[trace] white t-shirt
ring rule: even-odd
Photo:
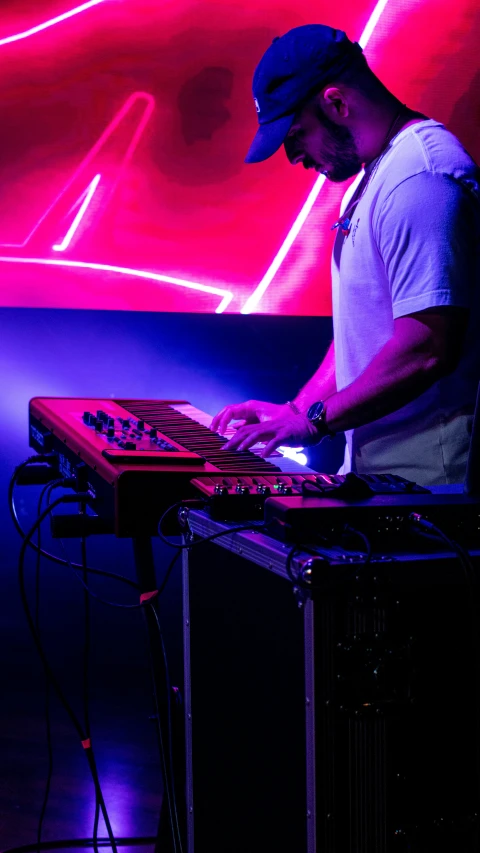
[[[346,194],[341,207],[353,220],[349,235],[337,234],[332,260],[333,313],[337,387],[338,391],[355,381],[394,333],[394,318],[437,306],[469,307],[470,311],[469,332],[461,361],[454,373],[440,380],[411,403],[388,416],[346,433],[345,471],[352,470],[367,473],[394,472],[424,485],[463,482],[474,406],[480,375],[480,170],[458,141],[441,123],[427,119],[404,129],[394,138],[381,158],[368,166],[372,177],[352,213],[347,212],[360,177]]]

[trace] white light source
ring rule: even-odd
[[[285,457],[293,460],[302,465],[306,466],[308,462],[306,455],[302,452],[304,447],[295,448],[280,446],[277,450]]]

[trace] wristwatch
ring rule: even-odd
[[[326,412],[325,403],[322,401],[312,403],[307,412],[307,419],[315,428],[319,436],[319,441],[326,437],[333,437],[334,433],[330,431],[326,423]]]

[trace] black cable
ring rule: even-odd
[[[8,504],[11,517],[15,527],[22,539],[25,539],[26,534],[20,524],[15,506],[14,495],[14,489],[16,481],[16,474],[21,467],[19,465],[10,481],[8,493]],[[124,583],[138,590],[138,585],[135,581],[116,573],[95,569],[88,567],[88,573],[107,577]],[[70,565],[67,561],[56,555],[42,549],[41,553],[43,557],[57,564],[65,566]],[[65,480],[61,480],[50,483],[45,487],[44,491],[58,483],[58,485],[65,484]],[[73,563],[69,563],[78,571],[83,571],[82,564]],[[29,545],[35,552],[38,548],[32,540]]]
[[[9,483],[8,492],[8,503],[13,522],[17,530],[24,539],[25,535],[22,529],[17,515],[13,498],[14,491],[19,473],[26,467],[27,467],[35,462],[46,461],[46,457],[30,457],[22,463],[16,467]],[[48,482],[47,487],[51,484]]]
[[[89,674],[90,642],[90,600],[89,591],[85,589],[84,593],[85,615],[85,626],[84,630],[85,634],[83,660],[83,703],[85,726],[85,732],[87,740],[91,740],[90,718],[88,690]],[[95,814],[93,838],[93,843],[94,853],[99,853],[98,848],[98,825],[100,813],[100,799],[96,779],[94,779],[95,793]],[[44,493],[48,491],[47,504],[49,506],[51,494],[53,490],[65,484],[65,480],[59,480],[48,484],[42,491],[39,503],[39,516],[41,511],[41,504]],[[88,568],[87,564],[86,543],[86,537],[84,533],[81,540],[82,556],[83,578],[84,585],[86,584]],[[85,517],[86,508],[85,503],[82,508]],[[64,541],[60,539],[62,547],[65,551]]]
[[[57,506],[63,503],[81,503],[93,497],[90,492],[62,496],[49,505],[39,516],[26,536],[21,547],[18,566],[20,593],[22,602],[30,631],[46,673],[59,697],[84,747],[86,756],[90,769],[96,792],[99,797],[102,812],[113,853],[117,853],[117,848],[101,789],[93,752],[91,746],[79,721],[65,695],[45,655],[41,642],[31,615],[25,588],[24,567],[26,551],[30,540],[43,521],[53,510]]]
[[[172,834],[177,833],[180,853],[183,853],[182,837],[179,822],[176,794],[176,788],[174,768],[173,747],[172,710],[171,708],[172,690],[168,662],[160,620],[155,604],[152,603],[151,608],[154,616],[158,631],[164,664],[166,677],[167,699],[167,712],[168,716],[167,725],[167,731],[169,751],[169,762],[170,776],[169,780],[171,788],[171,809],[170,814],[172,826]],[[160,710],[155,687],[155,678],[154,681],[154,697],[157,715],[160,722]]]
[[[103,603],[113,607],[124,609],[139,609],[145,605],[141,602],[137,604],[127,605],[112,602],[107,600],[93,592],[85,581],[85,572],[83,578],[74,570],[75,576],[84,588],[86,598],[88,599],[90,595],[99,600]],[[172,824],[175,814],[175,821],[178,829],[180,853],[182,853],[180,831],[178,824],[178,813],[176,805],[175,791],[173,786],[173,793],[170,793],[170,786],[167,780],[166,783],[167,797],[169,801],[169,810],[172,816]],[[165,587],[175,563],[179,555],[178,550],[168,568],[158,594],[163,591]],[[95,848],[98,830],[99,814],[99,802],[96,803],[93,840]],[[66,557],[66,565],[73,567],[68,557],[63,541],[60,540],[62,546]],[[161,752],[164,753],[164,744],[162,736],[160,732],[160,744]],[[169,771],[165,763],[164,768],[164,777],[168,780]],[[168,666],[162,637],[162,648],[167,670]],[[88,730],[90,725],[86,724],[87,738],[90,737]],[[86,563],[86,554],[83,549],[82,555]],[[169,719],[169,733],[171,730],[171,722]],[[153,609],[157,621],[157,616],[153,607]],[[170,695],[167,700],[170,704]]]
[[[452,539],[446,534],[440,528],[417,513],[411,513],[409,517],[414,532],[424,531],[431,534],[435,535],[448,545],[451,550],[457,555],[462,566],[467,584],[470,588],[476,584],[477,580],[475,568],[468,553],[459,543]]]
[[[65,555],[65,559],[61,560],[61,564],[70,568],[73,572],[76,578],[87,591],[92,596],[106,605],[122,609],[138,609],[143,606],[142,603],[134,604],[124,604],[113,602],[104,598],[91,590],[85,582],[84,578],[80,577],[80,574],[76,567],[80,568],[85,576],[85,567],[81,564],[75,564],[69,559],[65,544],[61,538],[60,543]],[[69,495],[59,499],[56,503],[65,502],[77,502],[79,492],[73,495]],[[49,491],[49,496],[53,489],[60,485],[60,481],[48,484],[45,490]],[[49,503],[50,511],[52,515],[54,506]],[[123,576],[116,576],[109,572],[110,576],[120,579]],[[131,582],[138,590],[138,584]],[[88,572],[92,571],[87,566],[86,571]],[[104,574],[103,572],[95,571],[95,573]],[[77,503],[82,503],[80,498]],[[27,538],[24,537],[24,544]]]
[[[109,600],[104,598],[92,590],[69,561],[67,559],[65,564],[73,569],[73,573],[77,580],[83,587],[89,595],[106,605],[114,608],[132,610],[140,609],[144,606],[141,602],[133,604],[125,604]]]
[[[98,799],[96,799],[95,810],[94,822],[93,837],[93,846],[95,853],[98,853],[99,845],[98,830],[99,826],[100,806]]]
[[[205,543],[213,541],[218,538],[238,532],[256,530],[264,530],[266,526],[262,523],[257,524],[251,522],[247,525],[243,525],[224,530],[206,537],[202,537],[191,543],[181,544],[173,542],[164,535],[161,529],[164,521],[168,514],[176,509],[183,507],[188,508],[189,502],[199,509],[199,501],[195,499],[191,501],[181,501],[169,507],[163,514],[158,522],[157,531],[159,538],[168,546],[178,549],[178,551],[187,550]]]
[[[53,773],[53,756],[52,733],[50,710],[50,683],[48,677],[45,672],[45,718],[48,764],[44,795],[37,828],[37,850],[40,851],[43,826],[47,810]],[[38,527],[36,568],[35,579],[35,626],[40,638],[40,574],[42,550],[41,547],[41,526]],[[48,483],[42,491],[38,503],[38,508],[37,515],[41,514],[44,495],[49,487]]]
[[[79,501],[82,495],[64,496],[56,501],[43,512],[40,511],[45,492],[61,485],[66,485],[65,481],[58,481],[46,485],[40,496],[38,518],[30,531],[26,534],[22,529],[17,516],[13,496],[13,491],[19,470],[32,463],[47,461],[47,457],[35,456],[26,461],[16,469],[9,486],[9,507],[14,524],[24,541],[21,550],[19,560],[19,577],[21,597],[30,631],[43,665],[47,681],[46,707],[49,754],[49,773],[36,844],[13,848],[3,853],[26,853],[63,848],[75,848],[93,845],[96,852],[101,847],[108,847],[115,853],[117,846],[125,846],[156,843],[156,837],[139,837],[114,839],[100,787],[93,751],[89,748],[86,753],[96,792],[96,801],[94,835],[93,839],[87,839],[41,842],[41,829],[48,799],[53,761],[49,711],[50,683],[54,686],[81,739],[83,734],[81,727],[59,684],[55,678],[43,651],[39,631],[39,580],[41,555],[59,564],[71,566],[77,575],[78,570],[83,569],[83,582],[86,592],[85,600],[89,602],[90,591],[87,584],[87,572],[101,575],[120,580],[138,589],[138,584],[117,574],[91,569],[86,566],[85,536],[82,540],[82,565],[75,564],[44,551],[41,547],[41,523],[52,510],[61,503]],[[30,614],[24,581],[24,563],[27,546],[37,551],[36,592],[35,624]],[[88,668],[84,673],[84,693],[87,731],[90,735],[88,707]],[[97,839],[99,815],[101,807],[108,833],[108,838]],[[169,566],[161,587],[161,592],[165,588],[179,552],[178,551]],[[38,547],[32,540],[35,530],[38,530]]]
[[[87,571],[86,536],[84,530],[81,542],[81,551],[83,568],[84,596],[85,619],[84,634],[83,677],[83,699],[85,728],[87,739],[91,739],[90,709],[89,706],[89,674],[90,652],[91,617],[90,596],[87,587],[88,576]],[[98,792],[96,788],[95,795],[95,814],[93,838],[94,853],[99,853],[98,848],[98,825],[100,809],[100,800]],[[86,505],[82,505],[83,519],[85,519]]]
[[[164,747],[164,739],[160,727],[161,723],[159,706],[154,683],[154,694],[156,703],[157,717],[159,725],[159,736],[161,756],[164,764],[164,773],[167,797],[172,824],[172,832],[175,833],[175,823],[177,828],[180,853],[182,853],[182,846],[176,801],[175,786],[173,775],[173,770],[170,772],[163,758],[165,754]],[[168,670],[168,663],[158,617],[152,602],[151,607],[159,630],[167,678],[168,702],[169,717],[168,722],[168,739],[170,746],[169,752],[171,765],[173,769],[173,758],[171,744],[171,701]],[[82,583],[87,600],[91,596],[110,606],[125,609],[139,609],[145,605],[141,602],[133,605],[124,605],[109,601],[93,592],[85,580],[85,572],[82,579],[79,574],[74,571],[75,577]],[[162,594],[168,581],[180,552],[178,550],[169,565],[167,571],[157,594],[158,596]],[[97,853],[97,840],[99,821],[99,802],[97,798],[95,813],[93,839],[94,848]],[[63,540],[59,540],[66,556],[65,563],[72,568],[74,567],[69,559]],[[82,550],[82,558],[86,565],[86,552],[84,543]],[[89,737],[89,724],[86,724],[87,737]],[[170,774],[173,779],[170,783]]]
[[[174,567],[176,562],[180,555],[181,551],[177,550],[168,567],[167,570],[158,590],[158,596],[160,597],[163,593],[166,587]]]
[[[372,548],[371,543],[367,536],[363,533],[357,529],[348,524],[344,524],[344,532],[359,537],[364,544],[366,553],[365,558],[361,563],[361,567],[363,567],[370,563],[372,558]]]

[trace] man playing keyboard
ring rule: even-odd
[[[464,481],[476,393],[480,375],[480,303],[479,299],[480,171],[459,142],[443,125],[402,105],[371,71],[358,44],[351,43],[343,32],[319,25],[298,27],[272,43],[255,70],[253,92],[260,125],[245,162],[262,162],[283,146],[290,163],[321,172],[331,181],[344,182],[365,169],[344,196],[332,257],[333,341],[320,367],[294,399],[282,405],[253,400],[226,407],[214,417],[211,428],[222,433],[231,421],[240,421],[235,435],[225,447],[244,450],[265,441],[265,457],[280,445],[310,446],[330,435],[345,431],[346,447],[342,473],[394,473],[425,486]]]

